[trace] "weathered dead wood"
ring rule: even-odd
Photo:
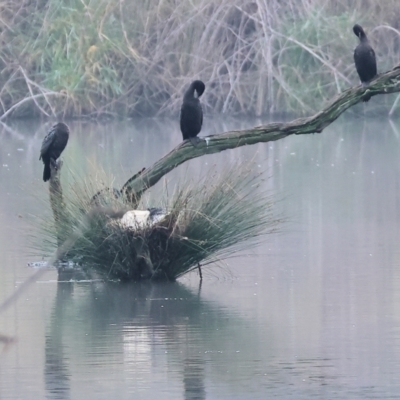
[[[63,213],[65,208],[63,197],[63,193],[61,184],[60,179],[60,174],[62,166],[62,161],[58,160],[55,164],[51,163],[50,165],[51,171],[51,176],[49,182],[49,192],[51,208],[52,208],[55,225],[57,232],[57,236],[58,248],[63,244],[63,240],[59,232],[59,225],[63,217]]]
[[[130,198],[138,201],[144,192],[159,181],[162,177],[175,168],[187,161],[207,154],[211,154],[242,146],[255,144],[261,142],[267,142],[279,140],[293,134],[303,134],[320,133],[348,109],[361,101],[367,92],[372,96],[400,92],[400,64],[391,70],[376,77],[367,88],[359,86],[348,89],[339,95],[324,109],[313,116],[297,119],[287,123],[273,123],[244,130],[231,131],[220,134],[209,136],[195,147],[188,141],[183,142],[156,163],[131,177],[123,186],[122,192]]]

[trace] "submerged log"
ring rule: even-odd
[[[231,131],[206,137],[195,147],[188,141],[184,141],[169,153],[150,167],[144,169],[129,179],[122,187],[122,193],[132,201],[138,202],[145,191],[157,183],[162,177],[175,168],[187,161],[201,156],[256,143],[275,141],[292,135],[320,133],[349,108],[362,101],[366,94],[371,97],[381,94],[386,94],[400,92],[400,64],[388,72],[378,75],[367,88],[361,85],[346,90],[339,95],[323,110],[312,116],[298,119],[285,123],[273,123],[244,130]]]

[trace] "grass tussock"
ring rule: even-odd
[[[149,224],[133,229],[121,225],[120,218],[131,206],[125,203],[113,191],[107,190],[93,182],[73,186],[64,192],[64,208],[56,231],[52,220],[48,220],[44,223],[37,247],[49,254],[57,249],[57,239],[61,236],[62,242],[68,243],[62,258],[80,265],[83,269],[97,272],[106,279],[113,279],[137,281],[144,280],[165,280],[172,281],[197,267],[219,262],[234,255],[239,251],[248,250],[258,243],[261,236],[274,231],[279,221],[273,215],[273,203],[271,198],[260,189],[264,177],[242,166],[227,170],[221,174],[216,173],[196,182],[186,182],[176,189],[173,195],[165,194],[156,206],[165,208],[166,214],[165,218],[153,225]],[[93,202],[93,193],[101,192]],[[146,209],[148,205],[142,204],[138,209]]]
[[[40,115],[89,116],[110,115],[119,116],[173,114],[178,112],[185,87],[194,79],[203,79],[208,86],[202,101],[209,110],[231,114],[242,113],[260,115],[277,111],[309,112],[320,108],[321,101],[326,101],[345,88],[359,83],[351,56],[357,41],[350,28],[357,22],[364,26],[376,50],[379,70],[384,71],[398,63],[400,28],[398,19],[400,4],[397,0],[294,0],[248,1],[235,0],[155,1],[87,0],[16,2],[0,0],[0,37],[2,45],[0,49],[0,112],[4,115],[25,116]]]

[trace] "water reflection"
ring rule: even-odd
[[[163,399],[177,398],[260,399],[270,397],[298,399],[321,398],[337,399],[396,398],[400,392],[400,294],[400,199],[400,123],[393,121],[342,118],[320,135],[294,136],[278,142],[246,147],[194,160],[169,174],[152,193],[186,175],[205,174],[214,163],[218,169],[238,160],[252,160],[255,169],[266,169],[271,177],[264,184],[280,198],[277,208],[287,219],[279,235],[269,236],[250,258],[244,255],[229,261],[229,267],[204,269],[203,285],[199,293],[197,273],[183,278],[180,283],[171,285],[123,285],[56,282],[56,273],[50,273],[29,288],[17,303],[0,316],[1,333],[19,339],[0,359],[0,397],[10,399],[24,398]],[[42,166],[38,159],[41,141],[47,127],[32,123],[11,125],[11,131],[1,129],[0,167],[0,291],[4,298],[31,273],[25,264],[34,257],[27,250],[26,230],[37,233],[29,222],[33,215],[45,215],[49,211],[46,186],[41,181]],[[71,140],[63,159],[76,176],[94,175],[99,167],[116,174],[117,187],[131,175],[171,150],[180,140],[179,126],[172,121],[143,120],[105,125],[71,122]],[[204,135],[259,122],[252,121],[208,121]],[[73,181],[72,173],[65,169],[64,181]]]
[[[46,334],[45,345],[45,366],[44,370],[45,386],[48,399],[57,399],[62,400],[70,398],[70,374],[68,366],[68,358],[66,354],[69,349],[65,349],[63,341],[63,321],[64,309],[68,306],[68,301],[71,297],[73,289],[73,284],[58,284],[56,296],[52,313],[50,326]]]
[[[206,399],[205,380],[205,361],[199,357],[194,357],[192,358],[188,358],[183,361],[184,369],[183,373],[184,377],[183,379],[184,387],[184,396],[185,400],[202,400]]]
[[[149,284],[128,284],[123,286],[103,283],[81,285],[63,282],[58,284],[53,311],[46,334],[44,375],[47,399],[74,399],[72,383],[92,398],[109,398],[111,387],[113,398],[124,399],[138,393],[145,399],[154,399],[154,389],[163,398],[207,399],[207,391],[218,393],[218,398],[260,398],[260,393],[273,393],[283,395],[295,395],[305,399],[311,393],[321,395],[330,393],[340,375],[336,360],[321,357],[311,358],[294,357],[291,361],[283,361],[278,338],[272,333],[280,327],[263,328],[264,333],[260,332],[254,322],[234,313],[203,300],[201,294],[177,283],[155,285]],[[96,387],[89,392],[82,386],[85,382],[96,382]],[[309,382],[303,388],[293,382]]]
[[[114,284],[100,284],[85,286],[62,282],[58,284],[54,307],[47,332],[45,346],[45,368],[44,375],[47,398],[56,399],[69,399],[71,394],[70,381],[71,368],[75,369],[80,364],[90,369],[85,369],[86,379],[93,379],[104,367],[104,356],[113,355],[112,370],[102,378],[106,380],[116,380],[115,375],[124,376],[124,380],[116,379],[121,386],[114,394],[115,398],[127,398],[123,393],[130,392],[143,391],[166,373],[179,374],[183,389],[183,399],[205,399],[205,368],[207,360],[207,352],[200,351],[199,342],[202,336],[208,337],[210,324],[223,334],[229,327],[229,318],[203,301],[198,293],[194,293],[178,283],[161,285],[143,284],[131,284],[122,286]],[[160,371],[159,365],[164,366],[168,371]],[[175,391],[179,398],[178,384]],[[171,394],[171,384],[167,391]]]

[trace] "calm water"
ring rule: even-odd
[[[0,399],[263,399],[273,397],[288,399],[383,399],[400,397],[400,122],[354,118],[338,120],[321,135],[294,136],[275,143],[243,148],[191,161],[167,177],[170,186],[180,176],[193,175],[242,160],[253,160],[254,167],[266,170],[271,177],[264,185],[279,198],[278,211],[287,219],[279,234],[268,236],[258,249],[231,260],[224,266],[208,267],[201,288],[197,273],[190,274],[174,284],[150,285],[120,285],[97,282],[57,283],[57,271],[50,270],[26,290],[21,298],[0,316],[0,333],[15,337],[18,341],[0,353]],[[48,214],[47,187],[41,180],[42,166],[38,159],[41,142],[47,127],[33,122],[20,122],[0,131],[0,237],[0,301],[35,271],[25,265],[32,260],[27,233],[35,233],[32,215]],[[142,120],[111,124],[71,123],[72,136],[63,158],[76,176],[94,175],[99,167],[116,175],[115,186],[121,185],[130,175],[160,158],[181,140],[177,122]],[[255,125],[261,121],[217,121],[207,121],[204,134]],[[64,178],[71,179],[71,173],[66,172]]]

